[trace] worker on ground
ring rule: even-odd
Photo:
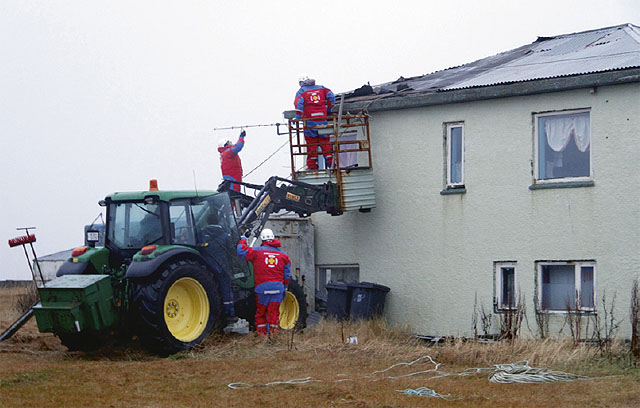
[[[208,225],[203,230],[202,239],[204,246],[203,256],[210,264],[214,265],[213,271],[217,278],[218,286],[227,320],[224,332],[246,333],[248,329],[248,323],[244,319],[240,319],[236,316],[230,274],[232,270],[230,259],[231,254],[228,249],[232,247],[232,243],[229,235],[221,225],[222,223],[214,212],[211,212],[207,221]]]
[[[305,73],[299,76],[299,82],[300,88],[296,94],[294,101],[297,119],[301,118],[305,119],[305,127],[304,134],[307,147],[307,169],[312,170],[318,169],[317,156],[317,147],[320,146],[328,169],[332,166],[333,161],[329,135],[319,135],[318,130],[308,128],[327,124],[326,116],[328,116],[335,102],[335,97],[331,90],[323,86],[315,84],[315,79],[309,77]]]
[[[281,242],[275,238],[271,229],[264,229],[261,233],[262,246],[254,248],[247,246],[246,239],[242,236],[237,246],[237,254],[253,264],[254,272],[256,306],[255,323],[257,333],[261,335],[271,335],[279,332],[279,308],[288,286],[290,277],[290,257],[280,248]]]
[[[246,133],[243,129],[240,134],[237,142],[233,145],[232,141],[226,138],[219,141],[218,150],[220,154],[222,175],[224,180],[236,181],[241,182],[243,173],[241,160],[238,154],[244,146],[244,138]],[[230,188],[235,191],[240,191],[240,185],[235,183],[231,183]]]

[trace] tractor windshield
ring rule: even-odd
[[[111,203],[109,210],[109,225],[108,239],[120,249],[127,249],[140,248],[146,245],[157,243],[163,239],[163,233],[160,212],[160,206],[157,204],[149,204],[142,202],[123,202],[119,203]]]

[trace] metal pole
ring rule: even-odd
[[[29,258],[28,253],[24,244],[22,246],[26,257],[29,268],[31,272],[32,278],[35,286],[38,287],[36,276],[31,265],[30,259]]]
[[[37,256],[33,245],[32,242],[29,242],[30,247],[33,254],[35,264],[36,264],[41,280],[43,287],[45,286],[45,281],[42,273],[41,270]],[[29,235],[29,229],[37,229],[34,227],[23,227],[21,228],[15,228],[18,230],[25,230],[25,231],[28,237]],[[35,272],[32,270],[32,273],[34,276],[34,283],[35,281]],[[30,269],[32,269],[31,265],[29,265]],[[28,254],[27,256],[27,260],[29,261],[28,256]],[[25,248],[25,254],[27,254],[27,253]],[[36,286],[37,288],[37,284],[36,282]],[[24,244],[23,247],[24,249]]]

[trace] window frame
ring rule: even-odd
[[[518,274],[517,267],[517,261],[496,261],[494,264],[494,280],[495,284],[494,287],[496,312],[502,312],[516,310],[517,308],[517,300],[519,296]],[[511,306],[503,304],[502,294],[503,276],[502,272],[503,268],[513,268],[514,274],[514,302]]]
[[[578,292],[582,297],[582,266],[593,267],[593,274],[592,287],[593,285],[592,301],[593,307],[586,307],[580,306],[579,310],[572,310],[572,312],[589,313],[595,313],[597,304],[596,299],[597,289],[597,264],[595,260],[576,260],[574,261],[536,261],[536,265],[537,291],[536,289],[537,299],[536,305],[538,313],[559,314],[566,314],[568,310],[544,309],[542,307],[542,303],[543,295],[542,291],[543,287],[542,274],[542,266],[549,265],[574,265],[574,293],[578,287]],[[576,273],[577,271],[581,273]]]
[[[450,189],[465,188],[465,130],[463,121],[458,121],[456,122],[449,122],[445,123],[445,164],[446,162],[445,171],[445,183],[446,189]],[[461,127],[461,159],[460,182],[451,182],[451,167],[452,163],[451,150],[451,129]]]
[[[536,112],[533,113],[533,185],[570,183],[583,182],[589,182],[593,181],[593,157],[592,153],[593,137],[593,133],[591,123],[591,108],[576,108],[578,109],[556,110],[552,111]],[[539,131],[538,118],[545,117],[576,114],[587,113],[589,114],[590,143],[589,146],[589,175],[587,176],[540,179],[540,167],[539,160],[540,152]]]
[[[335,268],[336,269],[356,269],[358,277],[356,281],[359,281],[360,277],[360,268],[359,264],[323,264],[321,265],[316,265],[316,272],[315,279],[316,291],[318,291],[320,287],[324,288],[327,283],[329,283],[326,278],[326,270]],[[320,280],[321,273],[321,269],[325,269],[325,282],[321,283]]]

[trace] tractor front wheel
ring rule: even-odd
[[[134,282],[133,302],[137,315],[136,323],[140,339],[147,348],[162,354],[169,354],[196,347],[208,337],[216,325],[221,323],[222,309],[217,285],[212,275],[204,265],[191,260],[183,259],[170,264],[148,278]]]

